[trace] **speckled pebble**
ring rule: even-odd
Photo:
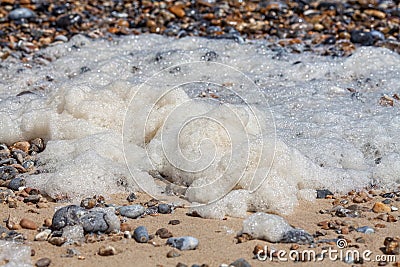
[[[47,258],[42,258],[38,260],[35,265],[37,267],[46,267],[50,265],[51,263],[51,259]]]

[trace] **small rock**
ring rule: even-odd
[[[36,230],[38,227],[36,223],[31,220],[27,219],[28,218],[25,218],[21,219],[20,223],[19,223],[21,227],[25,229]]]
[[[52,219],[48,218],[47,217],[44,221],[44,226],[49,227],[51,227],[52,223]]]
[[[56,23],[57,27],[63,28],[67,28],[75,24],[80,24],[82,21],[82,17],[78,14],[68,14],[60,17],[56,20]]]
[[[178,17],[181,18],[185,16],[185,12],[183,8],[181,6],[177,5],[171,7],[170,6],[169,11]]]
[[[170,220],[168,224],[172,225],[176,225],[180,224],[180,220]]]
[[[230,266],[239,267],[251,267],[251,266],[245,259],[241,258],[239,259],[238,259],[232,263],[231,262]]]
[[[134,231],[133,236],[135,240],[139,243],[147,243],[149,239],[148,231],[147,231],[146,227],[142,226],[138,226]]]
[[[387,237],[386,237],[384,241],[385,251],[386,254],[393,255],[399,255],[400,253],[400,246],[399,244],[400,238],[396,237],[397,238]]]
[[[35,12],[30,9],[26,8],[18,8],[13,10],[8,14],[8,18],[11,20],[15,20],[30,19],[36,16]]]
[[[172,258],[179,257],[181,255],[177,250],[173,249],[171,250],[167,253],[167,258]]]
[[[60,246],[64,244],[67,240],[65,237],[51,237],[48,241],[49,243],[53,245]]]
[[[121,223],[120,230],[123,232],[128,231],[132,231],[133,229],[131,225],[125,222],[123,223]]]
[[[24,203],[31,203],[36,204],[40,201],[41,197],[40,195],[30,195],[24,198]]]
[[[135,192],[134,194],[133,192],[129,194],[127,198],[127,201],[130,202],[134,202],[137,198],[135,194]]]
[[[358,243],[365,243],[366,242],[364,238],[360,237],[358,237],[354,240]]]
[[[145,210],[146,209],[142,206],[138,204],[135,205],[123,206],[117,209],[120,215],[130,218],[135,219],[139,217],[144,214]]]
[[[335,195],[329,190],[325,189],[321,190],[316,190],[317,192],[317,199],[324,199],[328,197],[326,196],[331,196]]]
[[[161,228],[156,231],[156,236],[157,234],[160,238],[164,239],[172,237],[173,235],[168,229],[164,228]]]
[[[101,246],[99,249],[98,254],[101,256],[112,256],[117,254],[117,252],[115,248],[111,246]]]
[[[389,204],[393,201],[390,199],[386,199],[381,202],[385,204]]]
[[[376,202],[373,207],[373,209],[372,207],[373,212],[378,213],[386,213],[391,212],[391,208],[383,203],[381,202]]]
[[[193,250],[197,248],[199,241],[198,243],[198,239],[195,238],[190,236],[186,236],[182,237],[174,238],[175,237],[168,238],[167,243],[168,244],[180,250]]]
[[[391,210],[392,212],[400,210],[396,207],[394,206],[393,206],[391,206]]]
[[[359,232],[367,234],[370,234],[375,232],[373,228],[368,226],[364,226],[362,227],[356,228],[356,231]]]
[[[35,266],[40,267],[46,267],[50,265],[51,264],[51,260],[48,258],[43,258],[39,259],[36,263]]]
[[[363,46],[369,46],[373,45],[374,41],[374,37],[370,32],[355,30],[351,32],[351,36],[350,40],[351,42],[360,44]]]
[[[36,241],[46,241],[50,235],[51,234],[51,230],[50,229],[46,229],[36,235],[34,239]]]
[[[17,178],[13,178],[10,182],[9,181],[8,188],[15,191],[18,191],[20,187],[24,187],[26,184],[26,182],[24,178],[20,177],[15,177]]]
[[[158,213],[163,214],[168,214],[172,212],[172,207],[170,205],[162,203],[163,204],[159,204],[158,207]]]
[[[387,220],[385,221],[390,222],[397,222],[398,221],[393,215],[389,214],[387,217]]]
[[[287,243],[308,244],[315,242],[312,236],[312,235],[301,229],[293,229],[284,233],[283,237],[280,241],[280,242]]]

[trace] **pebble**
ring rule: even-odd
[[[22,228],[26,229],[35,230],[38,228],[37,224],[31,220],[26,218],[25,218],[21,219],[21,220],[19,224]]]
[[[245,259],[241,258],[239,259],[238,259],[230,264],[230,266],[239,267],[251,267],[250,263],[248,263]]]
[[[18,191],[20,187],[24,187],[26,184],[26,182],[24,178],[20,177],[16,177],[16,178],[11,179],[8,185],[8,188],[15,191]]]
[[[26,8],[18,8],[13,10],[8,14],[8,18],[11,20],[15,20],[30,19],[35,17],[36,16],[35,12],[30,9]]]
[[[287,243],[307,244],[313,243],[314,241],[312,235],[301,229],[293,229],[284,233],[284,234],[280,242]]]
[[[116,216],[113,208],[94,208],[87,211],[88,212],[79,219],[81,225],[82,225],[85,232],[106,232],[104,233],[116,232],[120,230],[120,222],[118,216]]]
[[[376,231],[371,227],[367,226],[363,226],[363,227],[356,228],[356,231],[359,232],[363,233],[368,234],[374,233]]]
[[[57,28],[58,27],[63,28],[67,28],[75,24],[79,24],[82,22],[82,18],[81,15],[77,14],[69,14],[59,17],[56,21]]]
[[[386,254],[393,255],[399,255],[400,253],[400,246],[399,241],[400,243],[400,238],[396,237],[397,238],[387,237],[386,237],[384,241],[385,251]]]
[[[149,237],[147,229],[143,226],[139,226],[134,230],[133,235],[134,239],[139,243],[147,243],[149,241]]]
[[[173,249],[169,251],[166,256],[168,257],[166,258],[173,258],[181,256],[181,255],[177,250]]]
[[[117,254],[117,252],[115,248],[109,245],[110,246],[101,246],[98,251],[98,254],[101,256],[112,256]]]
[[[357,30],[353,30],[351,33],[351,37],[350,40],[351,42],[360,44],[363,46],[369,46],[373,45],[374,41],[374,36],[369,32]]]
[[[180,220],[170,220],[168,224],[172,225],[176,225],[180,224]]]
[[[82,208],[76,205],[68,205],[57,210],[53,216],[52,221],[52,229],[55,230],[59,230],[68,225],[75,225],[80,223],[80,217],[85,214],[85,210]]]
[[[135,219],[139,217],[145,213],[145,209],[142,205],[136,204],[135,205],[123,206],[117,209],[120,215],[130,218]]]
[[[164,239],[172,237],[173,235],[168,229],[164,228],[161,228],[156,231],[156,236],[157,234],[160,238]]]
[[[51,237],[48,241],[49,243],[53,245],[60,246],[64,244],[67,240],[65,237]]]
[[[51,234],[51,230],[50,229],[46,229],[36,235],[34,239],[36,241],[46,241],[50,235]]]
[[[393,201],[390,199],[386,199],[381,202],[385,204],[389,204]]]
[[[392,212],[400,210],[396,207],[394,206],[393,206],[391,206],[391,210]]]
[[[376,202],[373,207],[373,209],[372,207],[373,212],[378,213],[386,213],[391,212],[391,208],[385,204],[381,202]]]
[[[194,237],[190,236],[186,236],[182,237],[174,237],[168,238],[167,243],[167,244],[180,250],[192,250],[196,249],[199,243],[198,239]]]
[[[317,192],[317,199],[324,199],[328,197],[326,196],[331,196],[335,195],[329,190],[325,189],[321,190],[316,190]]]
[[[30,195],[24,198],[24,203],[31,203],[35,204],[39,202],[41,198],[41,196],[39,195]]]
[[[51,263],[51,259],[47,258],[43,258],[39,259],[36,263],[35,266],[40,267],[46,267],[50,265]]]
[[[127,201],[130,202],[134,202],[137,198],[135,194],[135,192],[134,194],[133,192],[129,194],[127,198]]]
[[[159,204],[158,207],[158,213],[163,214],[168,214],[172,212],[172,207],[171,205],[162,203],[163,204]]]

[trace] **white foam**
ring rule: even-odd
[[[185,196],[191,202],[204,203],[220,199],[209,208],[196,207],[204,217],[221,218],[226,215],[245,217],[246,210],[290,213],[296,206],[299,199],[315,199],[315,189],[325,188],[338,192],[361,188],[371,183],[377,183],[392,188],[399,184],[400,132],[399,101],[392,107],[384,107],[377,104],[383,93],[392,96],[396,91],[400,69],[400,56],[385,49],[369,47],[360,48],[349,58],[332,58],[306,54],[297,55],[269,50],[267,43],[257,42],[240,45],[230,40],[210,40],[191,37],[176,39],[153,35],[123,37],[112,42],[101,40],[93,41],[81,36],[74,37],[70,42],[49,48],[41,52],[53,60],[45,66],[37,65],[27,68],[9,59],[2,63],[0,90],[0,140],[7,143],[37,137],[45,137],[48,147],[39,157],[42,173],[28,177],[28,185],[37,187],[52,196],[65,195],[72,197],[144,189],[155,195],[166,190],[147,173],[156,171],[171,182],[188,189]],[[215,63],[202,61],[209,51],[215,51],[218,56]],[[16,96],[27,89],[33,93]],[[83,72],[81,67],[88,67],[91,71]],[[197,97],[202,93],[209,97]]]

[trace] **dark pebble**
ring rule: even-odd
[[[285,233],[281,241],[281,242],[286,243],[309,244],[314,242],[314,238],[310,234],[305,231],[301,229],[293,229]]]
[[[330,190],[324,189],[322,190],[316,190],[317,192],[317,199],[324,199],[329,195],[333,196],[333,194]]]
[[[359,44],[363,46],[369,46],[373,45],[374,41],[374,37],[370,32],[354,30],[354,31],[351,32],[351,42]]]
[[[179,262],[176,266],[177,267],[188,267],[188,265],[184,264]]]
[[[35,17],[36,16],[35,12],[30,9],[26,8],[18,8],[13,10],[8,14],[8,18],[11,20],[15,20],[30,19]]]
[[[168,224],[172,225],[176,225],[180,224],[180,220],[170,220]]]
[[[30,203],[37,204],[40,200],[41,196],[39,195],[30,195],[24,198],[24,203]]]
[[[239,267],[251,267],[250,263],[248,263],[245,259],[241,258],[239,259],[238,259],[230,264],[230,266]]]
[[[133,192],[129,194],[127,198],[127,201],[130,202],[134,202],[137,198],[135,194],[135,192],[134,194]]]
[[[393,198],[397,195],[395,193],[391,192],[389,193],[385,193],[381,195],[383,198]]]
[[[158,207],[158,213],[164,214],[168,214],[172,212],[172,207],[170,205],[166,204],[159,204]]]
[[[203,57],[202,55],[201,60],[206,61],[216,61],[218,57],[218,54],[217,53],[213,51],[211,51],[207,52]]]
[[[138,226],[134,231],[133,236],[135,240],[139,243],[147,243],[149,241],[149,237],[147,229],[143,226]]]
[[[386,199],[381,202],[385,204],[389,204],[393,201],[390,199]]]
[[[156,231],[156,236],[157,234],[160,238],[164,239],[172,237],[173,235],[168,229],[164,228],[161,228]]]
[[[1,167],[0,168],[0,179],[4,181],[10,180],[14,178],[18,173],[17,169],[11,166],[3,166]]]
[[[25,186],[26,184],[26,183],[25,179],[21,177],[17,177],[17,178],[12,179],[9,184],[8,187],[10,189],[16,191],[18,191],[19,188]]]
[[[46,267],[50,265],[51,261],[49,258],[43,258],[39,259],[36,263],[35,266],[40,267]]]
[[[85,214],[85,209],[80,207],[76,205],[68,205],[57,210],[53,216],[52,223],[52,229],[55,230],[59,230],[68,225],[75,225],[79,223],[81,215]]]
[[[82,23],[82,17],[78,14],[66,14],[68,15],[64,15],[57,19],[56,24],[57,27],[63,28],[67,28],[75,24],[79,24]]]

